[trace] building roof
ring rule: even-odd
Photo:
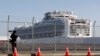
[[[0,36],[0,40],[7,40],[7,36]]]

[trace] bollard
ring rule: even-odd
[[[8,53],[8,56],[13,56],[13,54],[12,53]]]
[[[36,56],[36,54],[35,53],[31,53],[31,56]]]

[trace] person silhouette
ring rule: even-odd
[[[14,29],[10,37],[11,39],[8,41],[11,43],[12,47],[12,51],[14,54],[14,48],[16,48],[17,44],[16,46],[16,41],[18,36],[16,35],[16,31]]]

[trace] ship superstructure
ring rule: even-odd
[[[45,13],[45,16],[41,22],[37,23],[34,24],[34,26],[24,27],[26,26],[22,27],[18,27],[20,28],[16,27],[15,30],[17,30],[17,34],[20,35],[18,36],[22,38],[20,39],[31,39],[32,38],[32,34],[34,38],[52,38],[56,36],[57,37],[66,38],[67,37],[71,38],[80,37],[92,37],[92,29],[91,25],[92,27],[92,22],[91,21],[87,19],[83,19],[79,18],[75,15],[74,16],[72,12],[58,11],[52,11],[54,12],[49,12]],[[33,28],[33,35],[32,33],[32,27]]]

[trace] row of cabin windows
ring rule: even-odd
[[[55,26],[47,26],[49,27],[44,27],[36,28],[35,27],[34,32],[38,32],[47,31],[54,31],[55,29],[58,30],[64,29],[64,26],[56,26],[56,28],[53,27]],[[30,29],[26,29],[28,30],[19,30],[18,29],[17,34],[20,34],[24,32],[26,34],[32,32],[32,30]]]
[[[61,33],[56,33],[56,36],[54,33],[50,33],[48,34],[44,34],[34,35],[34,38],[41,38],[50,37],[59,36],[63,34]]]
[[[79,36],[79,34],[72,33],[69,35],[74,36]],[[82,34],[85,36],[90,36],[90,34]]]
[[[34,38],[39,38],[52,37],[57,36],[61,36],[63,34],[60,32],[58,33],[56,33],[56,35],[53,33],[46,34],[42,34],[36,35],[36,33],[33,37]],[[21,37],[23,39],[31,39],[31,37],[32,39],[32,35],[25,35],[21,36],[18,37]]]

